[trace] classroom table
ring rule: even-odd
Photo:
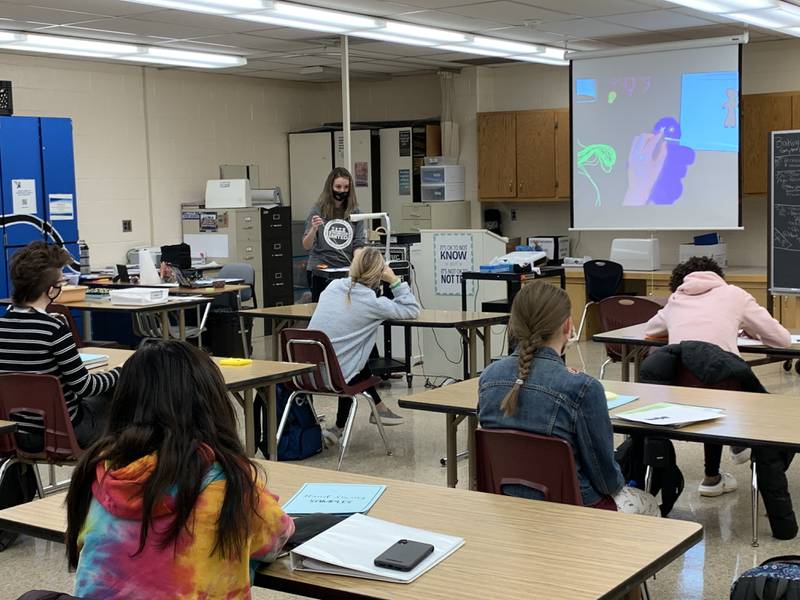
[[[638,598],[638,586],[702,540],[702,526],[697,523],[632,515],[568,505],[487,494],[301,466],[296,464],[263,462],[270,489],[285,501],[306,482],[383,484],[388,487],[369,512],[370,516],[464,538],[465,544],[445,560],[409,585],[340,576],[292,571],[286,557],[257,570],[253,585],[314,598],[430,600],[505,598],[529,598],[537,594],[552,600],[581,600],[632,597]],[[0,528],[63,543],[67,525],[63,493],[0,511]],[[565,567],[579,566],[574,576],[565,576]]]
[[[642,347],[651,347],[664,346],[668,341],[664,338],[651,338],[645,337],[646,323],[639,324],[593,335],[592,340],[597,342],[620,345],[622,358],[620,362],[622,381],[630,381],[630,363],[634,362],[634,381],[639,381],[639,369],[644,354]],[[788,348],[775,348],[755,343],[740,344],[738,348],[740,353],[758,354],[768,356],[770,362],[800,358],[800,344],[794,344]],[[792,331],[793,335],[797,335],[798,331]],[[750,364],[764,364],[760,362]]]
[[[800,429],[796,425],[800,420],[800,406],[795,396],[722,390],[613,381],[602,381],[604,389],[618,394],[639,396],[638,400],[610,411],[614,431],[621,434],[652,433],[676,440],[737,446],[779,446],[795,452],[800,451]],[[401,408],[443,413],[446,417],[447,486],[455,486],[457,482],[456,461],[456,437],[458,424],[466,418],[468,422],[469,477],[470,487],[474,489],[476,481],[476,462],[474,448],[475,431],[477,427],[478,379],[472,379],[402,398],[397,402]],[[724,417],[679,428],[661,427],[624,421],[612,418],[616,413],[648,405],[657,402],[664,402],[726,409]],[[751,486],[753,545],[757,545],[757,490],[754,479]]]
[[[17,426],[17,422],[10,421],[0,420],[0,434],[12,433],[16,430]]]
[[[403,326],[405,331],[405,343],[406,363],[410,361],[411,346],[410,327],[433,328],[455,328],[466,341],[468,351],[464,357],[464,379],[477,376],[477,341],[479,334],[484,343],[484,365],[491,363],[491,325],[507,324],[510,315],[505,313],[497,313],[422,309],[419,316],[415,319],[385,321],[391,326]],[[272,325],[272,357],[280,356],[279,339],[279,332],[292,321],[309,322],[316,307],[316,303],[309,303],[242,310],[241,315],[269,319]],[[390,354],[383,359],[392,359]]]
[[[222,373],[228,391],[236,397],[244,410],[245,438],[245,451],[248,456],[254,456],[256,449],[254,418],[255,391],[262,390],[267,401],[268,438],[268,453],[271,460],[277,460],[277,409],[275,391],[275,384],[286,381],[297,375],[314,370],[314,365],[299,363],[279,362],[264,360],[252,360],[251,364],[243,366],[228,366],[220,365],[220,358],[212,357]],[[109,356],[108,365],[99,365],[97,369],[108,369],[120,366],[132,355],[134,351],[121,349],[84,347],[80,352]]]

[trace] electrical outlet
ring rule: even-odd
[[[516,221],[517,219],[517,214],[516,210],[512,209],[511,212],[511,221]]]
[[[125,232],[132,232],[132,221],[130,220],[122,220],[122,231]]]

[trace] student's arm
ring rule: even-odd
[[[106,372],[89,374],[81,359],[70,330],[66,324],[63,325],[55,332],[51,347],[51,351],[56,361],[58,369],[58,374],[63,384],[75,393],[78,399],[99,395],[112,389],[116,384],[119,378],[120,368],[116,368]]]
[[[619,466],[615,461],[613,443],[613,431],[608,412],[604,389],[598,380],[591,379],[584,387],[577,423],[577,436],[578,454],[584,474],[588,477],[594,489],[602,495],[613,496],[621,490],[624,484],[624,479]]]
[[[668,337],[668,332],[667,323],[663,313],[666,310],[663,308],[646,323],[645,332],[645,338],[654,338],[656,339]]]
[[[366,232],[365,221],[359,221],[354,223],[354,238],[352,246],[353,250],[355,250],[366,245]]]
[[[764,307],[760,306],[752,295],[743,290],[745,297],[743,315],[741,324],[746,334],[750,337],[759,339],[764,344],[771,347],[785,348],[791,345],[791,333],[774,319]]]
[[[294,533],[295,529],[294,521],[283,511],[278,503],[278,498],[269,492],[265,487],[260,490],[259,517],[255,522],[251,543],[251,561],[264,562],[272,562],[278,557],[286,543]]]
[[[319,226],[323,225],[324,222],[316,210],[312,209],[307,219],[304,234],[302,241],[303,248],[306,250],[311,250],[314,244]]]
[[[376,302],[373,308],[373,316],[377,319],[384,320],[395,319],[399,320],[414,319],[418,317],[420,313],[420,307],[418,302],[412,293],[409,286],[406,282],[401,282],[392,289],[393,299],[382,297],[375,298]]]

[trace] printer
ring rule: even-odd
[[[205,199],[205,209],[242,208],[247,208],[252,206],[252,194],[249,179],[219,179],[217,180],[208,180],[206,184]]]

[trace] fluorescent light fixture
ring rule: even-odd
[[[505,52],[508,54],[525,54],[542,53],[544,48],[536,45],[488,37],[476,36],[465,46],[498,52]]]
[[[427,41],[447,43],[462,43],[468,41],[467,35],[459,32],[419,26],[393,21],[387,21],[384,27],[378,31],[387,33],[393,35]]]
[[[509,52],[495,51],[485,49],[475,48],[465,44],[466,45],[441,45],[437,46],[437,49],[447,50],[453,52],[464,53],[494,57],[505,57],[509,56]]]
[[[790,6],[788,4],[780,8],[725,14],[729,18],[745,22],[762,28],[782,30],[787,27],[800,26],[800,7]]]
[[[253,11],[262,10],[270,7],[271,2],[262,0],[124,0],[128,2],[162,7],[171,9],[219,15],[233,15],[245,11]]]
[[[517,55],[508,57],[509,59],[526,62],[562,66],[566,66],[570,64],[568,60],[562,59],[552,58],[541,55],[531,54],[533,55]]]
[[[253,22],[277,25],[285,27],[302,29],[328,33],[347,33],[348,29],[342,26],[328,25],[315,22],[308,22],[292,18],[282,17],[268,13],[247,13],[243,14],[235,15],[236,18]]]
[[[0,49],[14,50],[25,52],[38,52],[61,55],[79,56],[93,58],[115,59],[148,63],[203,68],[224,68],[242,66],[248,63],[245,58],[237,56],[178,50],[167,48],[143,46],[70,37],[33,34],[0,31]]]
[[[382,22],[372,18],[349,13],[315,8],[284,2],[276,2],[271,12],[282,17],[304,21],[345,27],[349,30],[380,28]]]
[[[238,56],[179,50],[157,47],[146,47],[141,49],[140,53],[135,56],[127,56],[122,58],[135,61],[149,59],[142,62],[155,62],[162,61],[166,64],[193,66],[201,66],[207,68],[227,68],[247,65],[246,59]]]
[[[422,46],[436,46],[438,42],[427,40],[417,39],[386,33],[382,30],[369,30],[352,32],[352,36],[364,38],[405,45]]]
[[[699,11],[720,14],[750,10],[756,10],[777,7],[779,4],[778,0],[670,0],[672,3],[682,5]]]

